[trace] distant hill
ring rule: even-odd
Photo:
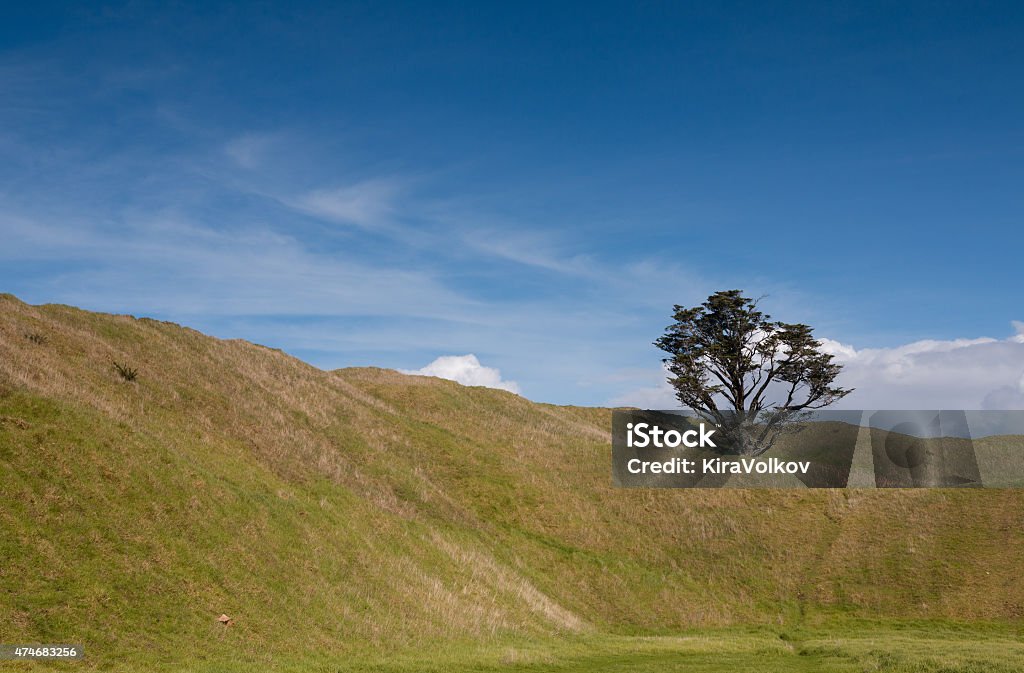
[[[101,663],[144,646],[159,660],[187,648],[202,659],[227,650],[259,659],[309,646],[342,651],[503,637],[593,633],[665,633],[684,628],[851,618],[1018,620],[1024,617],[1024,490],[655,491],[614,489],[610,477],[610,410],[536,404],[510,393],[371,368],[322,371],[269,347],[219,340],[171,323],[92,313],[64,306],[28,306],[9,294],[0,297],[0,642],[89,642]],[[138,373],[130,382],[115,369],[114,362]],[[215,621],[222,612],[234,620],[229,628]]]

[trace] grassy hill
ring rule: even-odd
[[[91,313],[64,306],[32,306],[0,294],[0,642],[73,642],[86,644],[88,660],[65,668],[216,669],[340,670],[372,664],[423,670],[460,651],[476,670],[584,661],[598,653],[666,666],[689,647],[717,656],[781,657],[779,667],[836,658],[835,670],[893,670],[904,661],[867,635],[858,646],[835,643],[835,633],[881,628],[941,643],[963,640],[963,671],[988,656],[983,670],[1016,670],[1024,615],[1024,490],[651,491],[614,489],[610,480],[609,410],[537,404],[509,393],[377,369],[318,370],[279,351],[241,341],[221,341],[172,323]],[[966,645],[987,639],[994,643],[983,657]],[[124,380],[113,362],[138,370],[134,381]],[[229,628],[215,621],[222,612],[234,618]]]

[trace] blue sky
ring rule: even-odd
[[[716,289],[744,288],[780,319],[811,323],[850,364],[865,405],[920,395],[920,404],[973,407],[1024,403],[1024,325],[1022,257],[1024,224],[1024,8],[1018,3],[427,3],[237,4],[34,5],[0,10],[0,288],[32,303],[55,302],[173,320],[222,337],[240,337],[281,348],[323,368],[368,364],[416,371],[441,356],[473,354],[532,400],[585,404],[664,399],[655,340],[675,303],[694,304]],[[967,360],[938,383],[925,374],[945,352]],[[977,385],[964,391],[965,370]]]

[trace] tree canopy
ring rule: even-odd
[[[814,338],[808,325],[777,322],[757,308],[757,301],[745,297],[739,289],[715,292],[700,306],[690,308],[674,305],[674,322],[654,344],[670,355],[662,360],[670,373],[669,380],[680,403],[718,426],[733,453],[757,455],[768,450],[788,425],[815,410],[830,405],[851,392],[833,384],[842,369]]]

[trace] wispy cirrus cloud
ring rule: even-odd
[[[397,200],[401,190],[401,183],[394,179],[375,178],[333,188],[312,190],[297,197],[284,199],[284,203],[304,213],[338,223],[357,226],[366,229],[378,229],[393,224],[398,213]]]
[[[0,214],[0,229],[7,243],[0,251],[0,259],[24,263],[33,260],[55,266],[38,281],[62,301],[109,310],[141,310],[169,315],[403,315],[456,320],[472,311],[473,303],[448,287],[428,271],[368,263],[345,253],[319,253],[292,236],[261,226],[215,229],[179,218],[145,218],[122,223],[113,229],[78,219],[51,222]]]
[[[601,273],[599,263],[589,255],[571,251],[577,242],[559,242],[551,234],[540,231],[526,229],[520,224],[501,228],[485,227],[465,228],[459,231],[464,244],[478,253],[512,262],[521,265],[545,270],[567,275],[585,277]]]

